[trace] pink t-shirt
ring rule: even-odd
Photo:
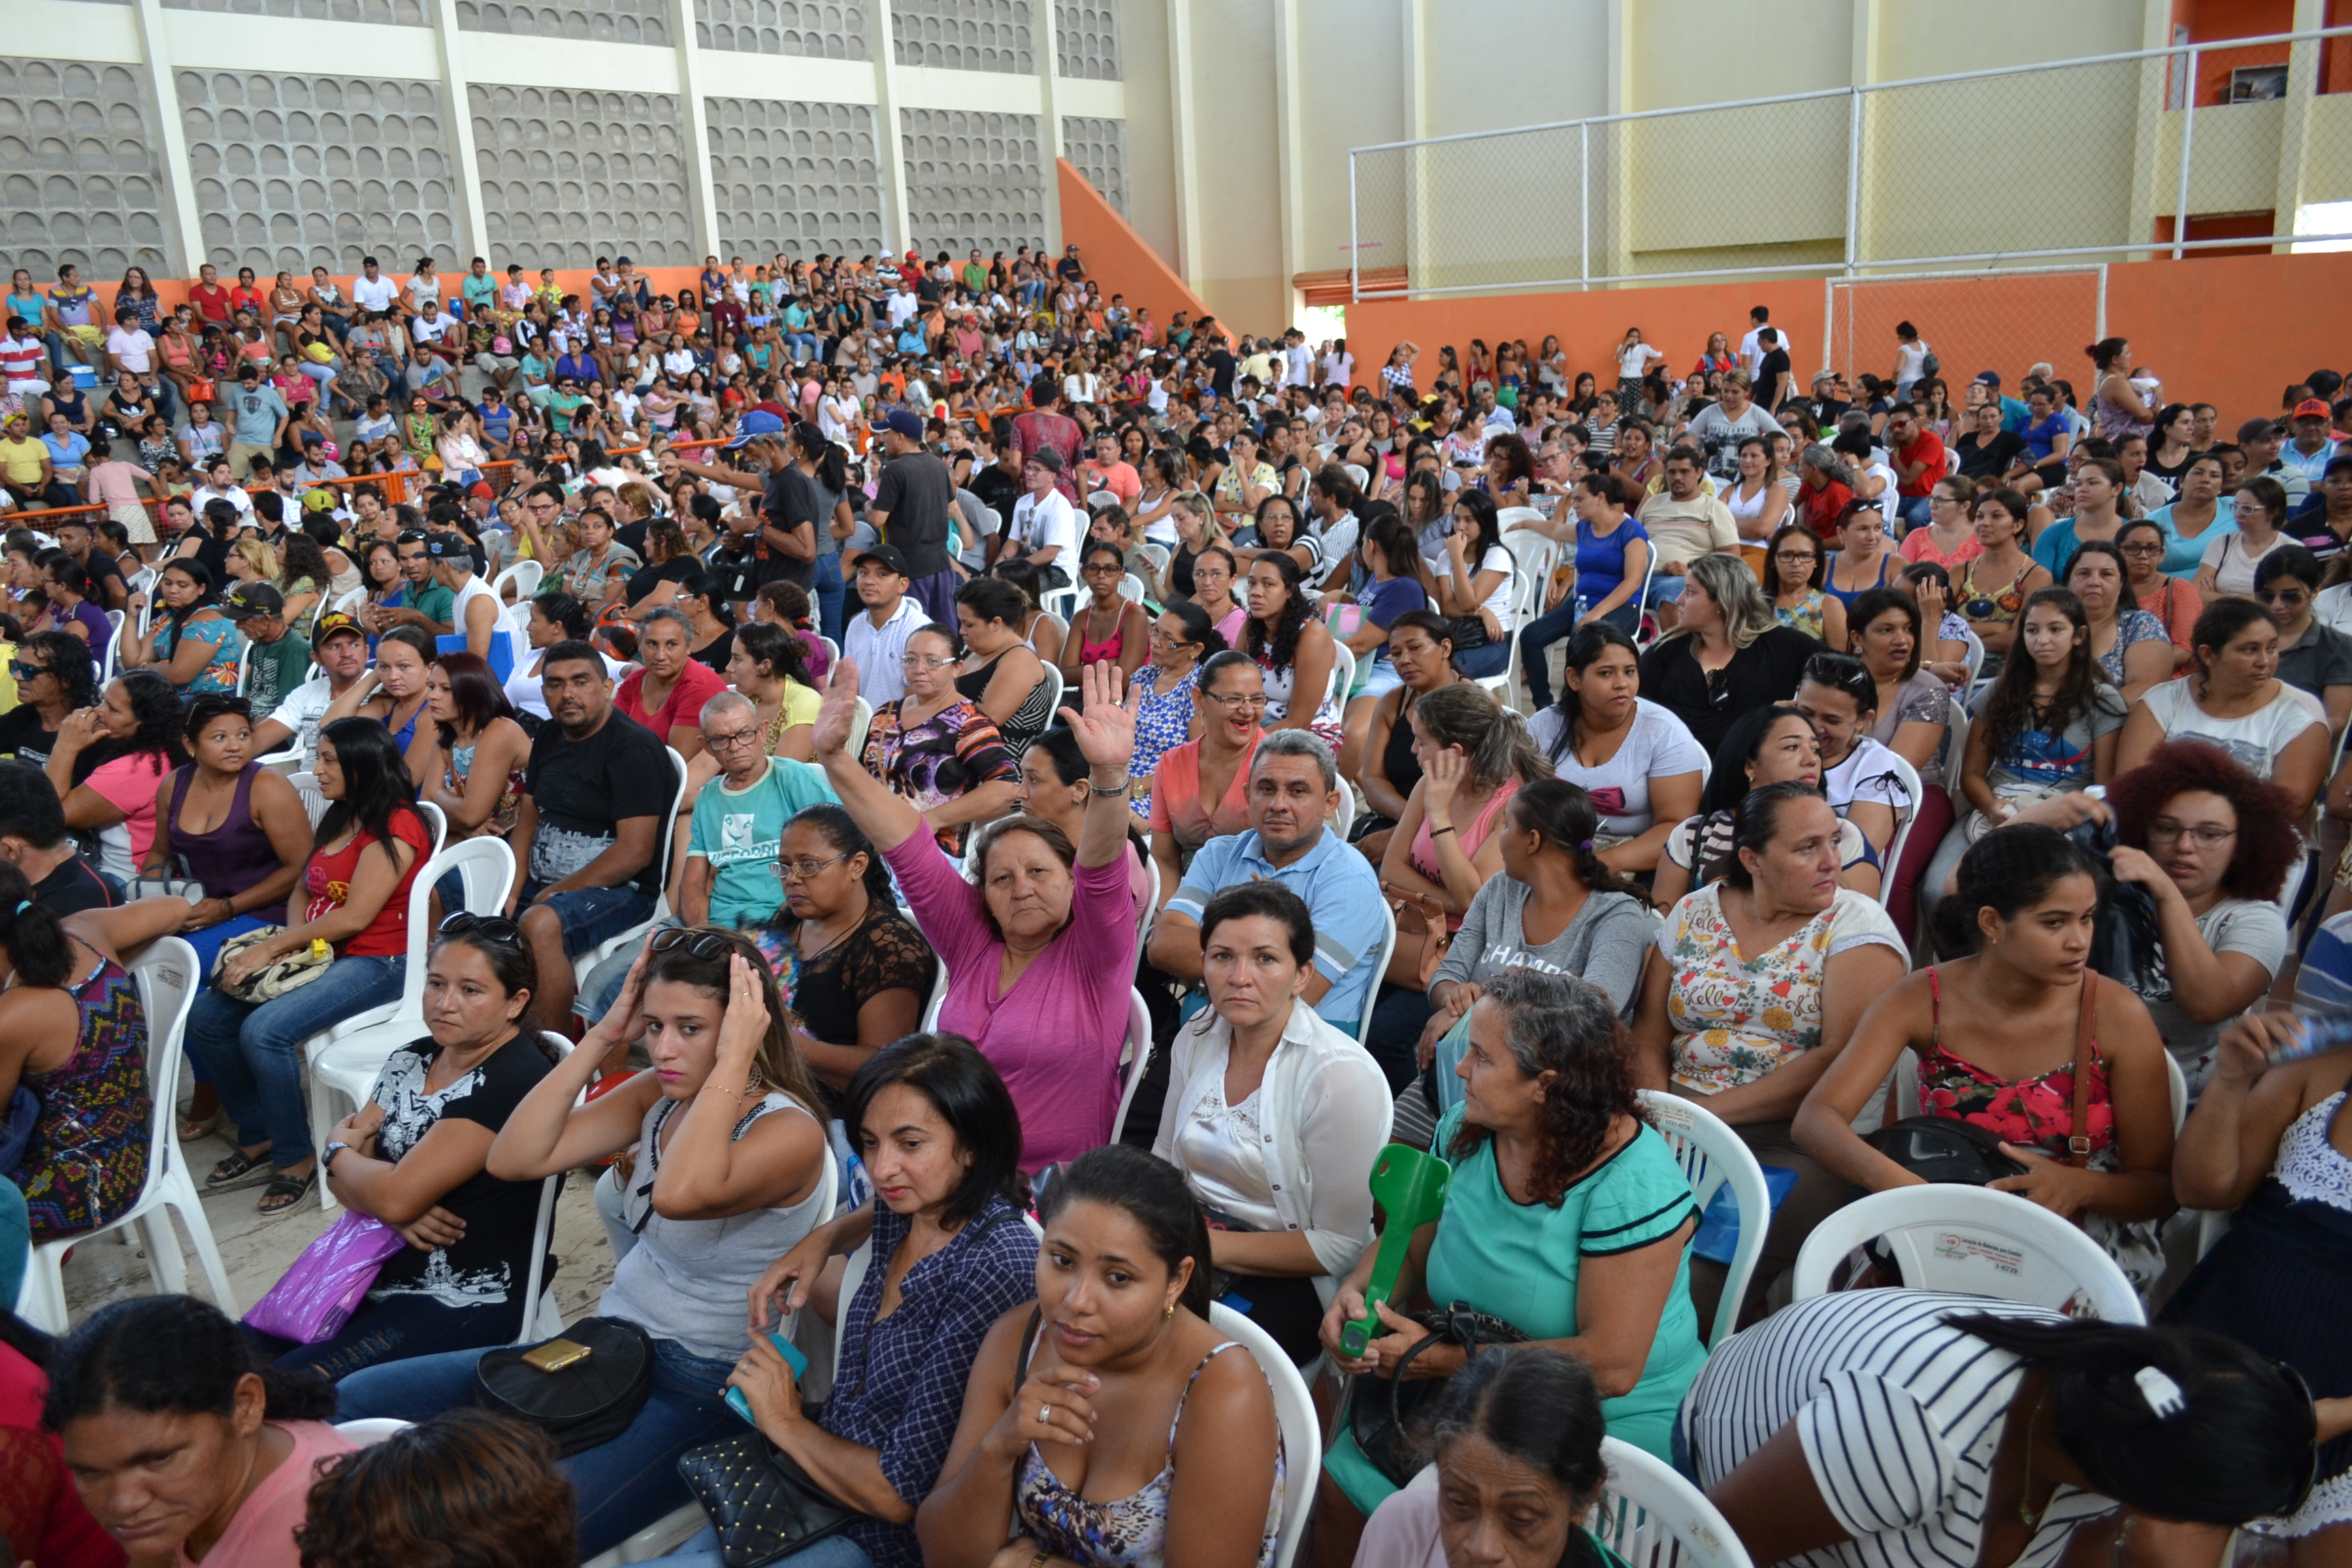
[[[128,879],[144,863],[157,829],[156,795],[163,777],[170,771],[157,753],[142,752],[117,757],[97,767],[84,782],[124,815],[124,823],[100,830],[101,868],[110,874]]]
[[[308,1497],[320,1461],[353,1450],[356,1446],[326,1422],[275,1422],[293,1441],[292,1452],[255,1489],[233,1517],[226,1531],[203,1561],[218,1568],[299,1568],[300,1559],[293,1536],[305,1519]],[[174,1553],[177,1568],[197,1568],[183,1544]]]
[[[648,712],[643,705],[643,689],[647,674],[642,668],[631,673],[615,691],[614,707],[650,730],[667,745],[674,727],[699,728],[701,709],[713,697],[727,689],[724,679],[700,661],[689,659],[659,710]]]
[[[965,879],[928,833],[917,833],[884,854],[920,925],[948,968],[950,981],[938,1027],[971,1039],[1002,1075],[1019,1111],[1024,1135],[1023,1169],[1033,1172],[1107,1143],[1120,1092],[1118,1058],[1127,1034],[1138,927],[1129,855],[1101,867],[1075,868],[1070,921],[1005,994],[997,989],[1004,943],[990,931],[980,891]]]

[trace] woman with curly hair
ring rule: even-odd
[[[2153,904],[2158,962],[2150,976],[2135,984],[2195,1098],[2210,1074],[2219,1027],[2263,998],[2289,950],[2289,932],[2278,899],[2283,879],[2305,849],[2285,796],[2214,746],[2188,739],[2158,746],[2143,764],[2118,776],[2108,786],[2106,802],[2116,816],[2118,845],[2110,857],[2115,880],[2144,889]]]
[[[555,1447],[538,1429],[476,1408],[459,1408],[397,1432],[377,1444],[326,1461],[310,1489],[308,1519],[294,1535],[304,1563],[315,1568],[462,1568],[477,1563],[497,1563],[507,1568],[569,1568],[576,1562],[577,1507],[573,1485],[555,1468]]]
[[[1265,550],[1250,562],[1245,581],[1248,615],[1237,646],[1262,669],[1266,700],[1265,729],[1311,729],[1338,752],[1344,740],[1339,693],[1331,690],[1337,647],[1328,630],[1316,617],[1306,595],[1303,571],[1295,558],[1278,550]]]
[[[1378,1309],[1385,1331],[1357,1357],[1342,1352],[1341,1331],[1368,1313],[1363,1293],[1376,1251],[1368,1247],[1323,1319],[1322,1342],[1342,1372],[1398,1375],[1401,1360],[1427,1332],[1399,1309],[1456,1302],[1509,1322],[1535,1342],[1579,1357],[1593,1371],[1610,1434],[1664,1458],[1677,1405],[1706,1358],[1687,1287],[1686,1247],[1699,1213],[1664,1139],[1639,1114],[1633,1062],[1613,1001],[1598,987],[1575,977],[1515,967],[1490,977],[1471,1011],[1466,1050],[1458,1067],[1464,1102],[1440,1120],[1433,1146],[1453,1168],[1443,1213],[1416,1234],[1392,1300]],[[1344,1432],[1325,1458],[1326,1472],[1360,1512],[1367,1513],[1396,1489]],[[1461,1345],[1431,1344],[1402,1371],[1408,1380],[1450,1377],[1468,1358]]]

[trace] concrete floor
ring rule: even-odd
[[[238,1313],[247,1309],[276,1282],[306,1246],[322,1233],[341,1210],[321,1210],[314,1194],[279,1215],[264,1217],[256,1209],[261,1189],[255,1185],[205,1197],[205,1217],[223,1258]],[[551,1249],[560,1261],[552,1282],[562,1318],[568,1321],[591,1313],[612,1275],[614,1259],[590,1196],[591,1176],[579,1173],[568,1179],[559,1200]],[[135,1232],[127,1228],[77,1245],[65,1263],[64,1279],[69,1311],[76,1320],[107,1301],[157,1290]],[[216,1134],[189,1143],[185,1152],[199,1187],[205,1173],[232,1151],[227,1140]],[[194,1254],[180,1237],[190,1292],[209,1300],[212,1293]]]

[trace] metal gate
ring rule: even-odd
[[[2085,349],[2105,335],[2106,266],[1933,273],[1826,280],[1823,367],[1852,378],[1867,372],[1892,380],[1899,322],[1909,321],[1935,357],[1955,408],[1961,405],[1965,387],[1983,371],[1993,371],[2011,394],[2034,365],[2048,363],[2053,378],[2071,382],[2082,406],[2090,402],[2092,366]]]

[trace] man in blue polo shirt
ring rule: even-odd
[[[1341,786],[1328,744],[1307,731],[1285,730],[1269,732],[1260,740],[1251,768],[1248,795],[1251,831],[1212,839],[1198,851],[1179,889],[1154,924],[1148,956],[1154,967],[1189,984],[1200,981],[1202,966],[1199,921],[1209,899],[1221,889],[1258,879],[1277,879],[1303,898],[1313,920],[1316,953],[1303,995],[1323,1018],[1351,1035],[1372,1003],[1377,975],[1372,965],[1386,928],[1380,881],[1370,863],[1325,824]]]

